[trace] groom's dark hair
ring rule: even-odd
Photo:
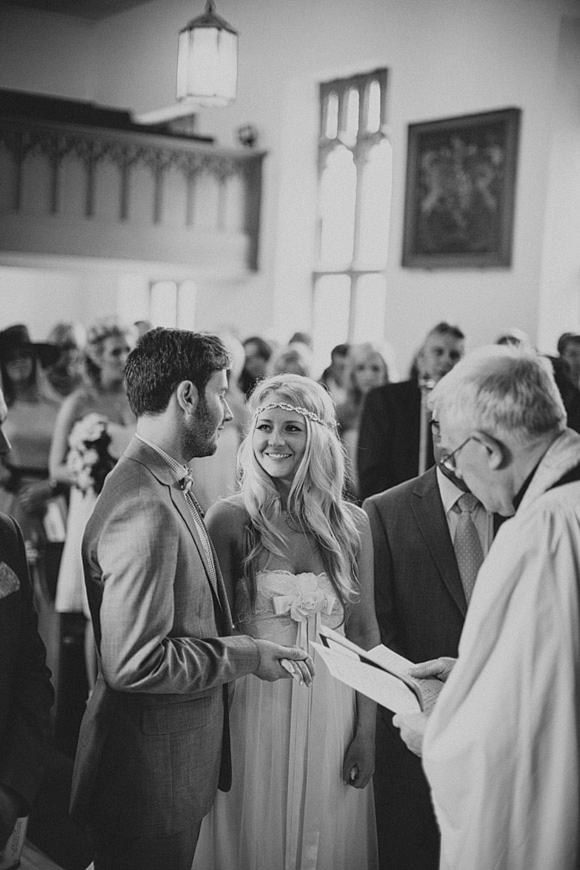
[[[165,411],[174,390],[184,380],[192,381],[202,397],[208,381],[214,372],[231,368],[231,356],[218,335],[159,327],[146,332],[128,358],[125,370],[125,381],[128,400],[133,413],[138,417],[147,414],[158,414]]]

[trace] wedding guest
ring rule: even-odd
[[[222,339],[230,355],[232,362],[231,369],[227,372],[228,384],[226,399],[234,418],[225,421],[215,453],[211,457],[194,458],[191,464],[196,484],[196,494],[201,505],[206,510],[220,498],[233,494],[237,488],[237,453],[250,419],[245,398],[238,385],[238,380],[242,371],[245,358],[243,344],[231,334],[224,334]]]
[[[279,349],[273,354],[268,366],[268,374],[273,375],[287,373],[295,374],[310,377],[311,373],[311,353],[308,347],[304,343],[295,342]]]
[[[350,487],[354,496],[358,494],[357,453],[358,438],[363,406],[365,398],[372,389],[380,387],[389,382],[389,373],[385,353],[372,341],[351,346],[347,357],[345,378],[346,388],[346,401],[336,406],[336,412],[340,435],[347,452],[349,467]]]
[[[251,396],[252,427],[240,450],[241,493],[217,503],[208,513],[207,522],[234,609],[235,623],[239,632],[307,648],[321,623],[332,627],[367,649],[380,642],[373,604],[372,547],[368,520],[361,509],[343,500],[344,456],[336,430],[333,401],[324,388],[308,378],[288,374],[270,377],[258,385]],[[218,796],[213,810],[204,821],[194,868],[222,870],[292,868],[308,866],[315,870],[370,870],[378,866],[372,788],[367,788],[374,766],[375,705],[332,678],[321,663],[310,691],[293,681],[268,686],[250,676],[236,682],[231,709],[232,759],[232,791]]]
[[[425,403],[429,389],[460,360],[464,352],[464,335],[458,327],[441,321],[431,329],[425,338],[416,359],[416,371],[410,380],[397,383],[389,383],[370,392],[365,400],[360,426],[357,456],[360,496],[364,498],[412,478],[433,465],[434,460]]]
[[[231,617],[225,589],[193,491],[189,463],[193,456],[212,456],[224,421],[231,416],[226,400],[228,352],[217,336],[159,327],[144,334],[127,361],[126,378],[128,397],[138,421],[136,434],[108,478],[88,524],[83,543],[85,576],[99,654],[99,676],[83,719],[75,768],[72,804],[73,816],[87,819],[96,845],[95,870],[190,870],[201,820],[212,804],[218,786],[227,788],[230,777],[227,683],[252,672],[259,680],[292,682],[281,662],[285,662],[310,684],[313,665],[307,652],[259,639],[232,636]]]
[[[0,369],[6,403],[10,412],[4,428],[11,445],[10,451],[3,457],[0,481],[0,511],[12,515],[20,525],[27,547],[29,558],[41,566],[47,538],[46,528],[44,522],[48,506],[58,493],[58,483],[49,472],[49,451],[60,403],[50,394],[43,369],[59,359],[59,349],[53,344],[42,342],[32,342],[26,325],[17,324],[0,332]],[[64,525],[64,516],[59,521]]]
[[[63,321],[56,324],[49,333],[48,341],[54,343],[60,350],[60,357],[54,364],[47,369],[47,378],[50,385],[60,400],[66,397],[83,383],[83,355],[86,342],[86,331],[83,324]]]
[[[580,387],[580,333],[568,332],[562,334],[558,341],[557,347],[558,353],[565,366],[565,371],[570,380],[577,388]]]
[[[342,343],[332,348],[330,365],[325,368],[320,378],[320,382],[325,386],[336,403],[339,404],[346,400],[346,385],[345,381],[347,360],[349,348],[348,343]]]
[[[81,542],[86,522],[92,511],[98,492],[89,477],[83,485],[75,478],[67,459],[70,447],[69,438],[75,424],[92,414],[104,421],[111,439],[110,453],[116,458],[120,456],[134,431],[135,419],[128,402],[123,381],[125,365],[130,348],[130,330],[112,317],[96,321],[88,330],[86,352],[86,383],[73,392],[63,403],[56,420],[50,454],[50,471],[53,479],[71,488],[65,543],[58,577],[55,606],[57,613],[84,612],[87,619],[86,647],[85,651],[89,684],[94,683],[95,673],[94,646],[90,629],[88,606],[84,590],[81,556]]]
[[[0,853],[5,846],[18,818],[28,815],[41,782],[50,726],[49,712],[53,701],[53,692],[45,659],[45,649],[38,632],[23,536],[16,522],[4,514],[0,514]],[[6,405],[0,390],[0,455],[10,448],[1,427],[7,415]]]
[[[260,336],[252,336],[245,339],[243,343],[245,354],[245,360],[243,369],[239,379],[238,384],[243,394],[247,396],[250,393],[257,381],[266,376],[267,368],[268,363],[272,355],[272,348],[269,342]]]

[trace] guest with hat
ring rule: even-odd
[[[0,370],[6,403],[10,411],[4,429],[12,448],[2,459],[3,468],[0,473],[0,511],[12,515],[22,528],[28,554],[32,561],[38,553],[41,562],[46,542],[46,534],[44,521],[48,506],[58,493],[58,485],[50,479],[48,461],[51,441],[59,404],[48,388],[43,369],[59,360],[60,350],[56,345],[44,342],[33,342],[25,325],[17,324],[0,331]]]

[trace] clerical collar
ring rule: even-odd
[[[513,500],[514,513],[517,511],[523,499],[525,494],[529,487],[538,467],[539,463],[538,463],[526,479],[521,487],[514,497]]]

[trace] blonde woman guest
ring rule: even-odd
[[[57,418],[50,453],[50,470],[52,478],[71,487],[69,510],[65,543],[58,577],[55,607],[58,613],[84,611],[87,621],[86,649],[89,684],[94,680],[94,653],[81,559],[81,543],[85,525],[93,509],[97,493],[92,489],[79,489],[66,462],[69,451],[69,437],[75,424],[90,414],[100,415],[106,422],[111,441],[109,451],[116,459],[120,456],[134,432],[135,418],[128,404],[123,381],[125,364],[130,350],[130,330],[113,318],[98,320],[88,329],[86,352],[86,383],[71,394],[63,403]]]
[[[347,356],[345,380],[346,386],[346,400],[337,405],[336,411],[340,434],[348,456],[350,485],[353,495],[358,495],[358,488],[356,454],[358,442],[358,435],[364,400],[371,389],[382,386],[389,382],[389,371],[386,359],[387,353],[374,343],[368,342],[351,346]]]
[[[206,518],[233,606],[235,621],[240,632],[307,649],[322,622],[367,649],[380,642],[373,601],[373,554],[368,520],[361,509],[343,500],[344,455],[336,430],[333,402],[324,387],[301,375],[271,376],[256,387],[250,399],[252,424],[240,451],[241,492],[212,506]],[[232,791],[218,794],[215,806],[203,823],[194,868],[201,870],[283,870],[308,866],[312,870],[372,870],[377,864],[372,788],[367,787],[374,768],[375,705],[332,678],[320,660],[311,690],[293,680],[263,685],[251,676],[236,682],[231,707]]]
[[[246,433],[249,417],[245,397],[237,384],[245,363],[245,352],[242,343],[230,333],[220,336],[231,357],[233,365],[227,374],[228,384],[226,399],[234,418],[226,421],[217,444],[217,450],[212,456],[192,459],[191,464],[195,480],[196,496],[205,511],[220,498],[233,494],[237,488],[237,455],[241,441]]]

